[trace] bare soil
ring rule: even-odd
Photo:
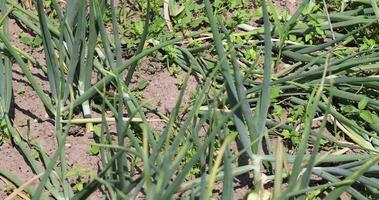
[[[283,10],[288,11],[289,14],[291,15],[295,13],[298,6],[302,1],[300,0],[273,0],[271,1],[274,5],[274,6],[280,10],[285,11]]]

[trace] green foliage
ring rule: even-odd
[[[34,37],[34,39],[28,36],[21,36],[20,41],[22,43],[33,48],[34,48],[38,47],[42,45],[42,38],[38,35]]]
[[[305,30],[307,32],[304,34],[290,34],[289,36],[289,40],[294,42],[298,42],[304,44],[311,44],[311,45],[319,43],[325,39],[325,32],[324,27],[329,24],[328,23],[325,19],[317,17],[319,15],[323,13],[322,6],[324,5],[320,4],[317,4],[312,1],[311,2],[302,12],[303,18],[303,20],[299,21],[296,26],[295,28],[300,28]]]
[[[23,86],[22,85],[19,89],[18,87],[17,94],[20,94],[21,95],[26,93],[26,88]]]
[[[280,94],[281,92],[281,88],[277,86],[278,87],[272,87],[272,88],[270,92],[270,98],[271,100],[275,100]]]
[[[99,146],[95,144],[91,144],[91,146],[89,152],[91,156],[95,156],[99,154],[100,150],[100,147]]]
[[[374,48],[377,46],[376,41],[373,39],[369,39],[365,36],[363,36],[363,43],[360,44],[359,49],[361,51]]]
[[[284,138],[285,139],[290,139],[292,144],[295,146],[297,146],[300,142],[300,136],[298,132],[296,131],[290,130],[292,131],[288,130],[284,130],[281,134]]]
[[[87,178],[91,179],[93,178],[95,173],[90,169],[88,169],[84,168],[79,165],[76,166],[67,172],[66,176],[69,178],[74,177],[75,179],[74,187],[77,192],[79,192],[83,190],[85,186],[85,184],[84,180],[89,179]]]
[[[171,15],[174,23],[174,27],[176,31],[196,30],[197,29],[202,27],[200,26],[205,24],[204,23],[206,19],[204,15],[203,14],[204,5],[202,4],[194,3],[193,1],[187,0],[186,0],[184,4],[180,7],[181,9]],[[172,13],[171,11],[170,14]]]
[[[370,124],[377,124],[379,123],[379,119],[378,114],[375,113],[377,112],[373,112],[368,109],[367,108],[368,102],[368,98],[366,97],[361,99],[358,103],[358,107],[356,107],[352,105],[348,105],[342,104],[341,107],[341,111],[345,113],[350,116],[356,116],[358,115],[361,119]]]
[[[32,10],[27,10],[14,1],[0,1],[2,15],[7,10],[4,5],[12,6],[11,15],[36,37],[20,34],[20,42],[32,48],[44,46],[45,64],[40,63],[15,46],[6,32],[0,32],[1,47],[0,78],[0,137],[11,139],[26,159],[35,175],[42,174],[37,187],[24,189],[34,199],[85,199],[100,188],[105,191],[110,199],[132,199],[142,194],[147,199],[170,199],[182,194],[190,194],[182,198],[197,199],[213,199],[214,185],[223,185],[222,198],[233,199],[235,177],[252,175],[254,180],[246,198],[251,199],[297,199],[336,198],[345,191],[357,199],[376,195],[379,187],[375,171],[377,165],[378,137],[375,131],[379,122],[378,111],[378,77],[373,74],[378,70],[379,52],[377,48],[377,16],[375,3],[357,1],[342,8],[336,0],[328,3],[329,12],[325,14],[325,6],[322,1],[304,0],[292,16],[263,0],[259,2],[244,0],[210,1],[168,0],[169,19],[165,19],[163,1],[119,1],[122,6],[114,7],[112,2],[99,0],[89,1],[67,1],[64,10],[56,0],[46,1],[36,0]],[[13,62],[17,63],[53,119],[58,147],[54,153],[47,155],[36,143],[22,137],[9,118],[12,88],[10,77]],[[151,68],[151,78],[130,85],[139,66],[152,60],[165,67],[177,80],[180,97],[167,93],[167,98],[178,98],[171,111],[160,113],[160,98],[155,105],[147,104],[143,93],[152,78],[162,81],[158,72]],[[69,133],[69,127],[84,123],[88,131],[94,134],[96,142],[91,142],[87,153],[100,159],[98,172],[78,166],[70,168],[67,163],[64,145]],[[29,67],[38,67],[46,73],[51,94],[46,94]],[[190,75],[198,81],[189,101],[185,101]],[[0,167],[0,175],[19,187],[22,183]],[[15,91],[19,95],[27,92],[24,87]],[[350,138],[345,141],[339,135],[340,131]]]
[[[0,121],[0,144],[3,143],[4,139],[8,140],[11,139],[11,134],[9,129],[6,123],[6,120],[2,119]]]
[[[139,82],[130,90],[133,91],[141,91],[147,87],[150,81],[151,80],[143,80]]]
[[[76,166],[67,172],[66,176],[69,177],[86,176],[93,176],[94,172],[90,169],[84,168],[79,165]]]
[[[10,193],[16,189],[16,186],[15,185],[10,183],[11,184],[5,184],[4,189],[5,192],[9,194]]]

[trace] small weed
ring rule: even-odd
[[[297,131],[291,130],[284,130],[280,133],[284,138],[285,139],[290,139],[292,144],[292,145],[297,146],[300,142],[301,140],[300,135]]]
[[[95,173],[93,170],[84,168],[79,165],[76,166],[67,172],[66,176],[67,178],[74,177],[75,177],[75,180],[74,187],[76,190],[77,191],[82,191],[85,185],[84,180],[89,179],[87,178],[91,179],[93,178]]]
[[[10,140],[11,138],[11,134],[9,129],[6,123],[6,120],[2,119],[4,120],[0,120],[0,144],[5,140],[3,139]]]
[[[5,184],[4,189],[4,191],[8,194],[12,193],[16,188],[16,186],[15,185],[10,183],[11,184]]]
[[[141,91],[145,89],[148,85],[150,81],[151,80],[144,80],[140,81],[130,90],[134,92],[135,91]]]
[[[100,151],[100,147],[97,145],[91,144],[90,151],[89,149],[89,154],[92,156],[97,156],[98,155]]]
[[[17,94],[21,95],[26,93],[26,87],[22,86],[19,88],[18,87]]]
[[[43,41],[41,37],[38,35],[33,38],[29,36],[22,36],[20,37],[20,41],[21,43],[33,48],[34,48],[38,47],[42,45],[42,41]]]
[[[356,107],[352,105],[348,105],[342,104],[340,105],[341,109],[342,112],[349,116],[359,116],[361,119],[370,124],[379,124],[379,119],[378,114],[367,109],[368,102],[368,98],[366,97],[359,101],[358,103],[358,107]]]

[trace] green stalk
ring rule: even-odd
[[[332,200],[336,199],[355,181],[372,166],[377,164],[377,163],[379,160],[379,155],[376,155],[371,158],[357,170],[351,175],[344,180],[350,183],[347,185],[343,185],[338,187],[331,192],[330,192],[326,198],[326,200]]]
[[[56,102],[58,99],[58,86],[60,79],[60,74],[58,66],[59,66],[58,63],[53,45],[52,37],[49,30],[48,29],[47,24],[47,20],[46,18],[43,4],[41,0],[36,0],[36,6],[38,13],[39,21],[41,29],[43,41],[45,57],[47,65],[47,71],[50,87],[51,92]]]
[[[291,175],[289,182],[289,185],[286,191],[288,191],[286,193],[290,192],[297,189],[298,181],[300,173],[302,168],[302,164],[307,146],[308,146],[308,142],[307,142],[310,136],[310,132],[312,124],[312,120],[313,120],[316,113],[316,109],[320,100],[322,92],[323,92],[323,85],[321,85],[318,89],[313,91],[307,106],[306,111],[306,115],[302,137],[295,160]],[[324,71],[324,77],[326,76],[327,68]],[[288,198],[287,196],[286,199]]]
[[[144,22],[144,26],[142,35],[139,43],[137,49],[136,54],[138,54],[142,53],[148,35],[149,29],[150,20],[151,16],[150,0],[147,0],[147,5],[146,18]],[[128,70],[127,75],[125,79],[125,82],[126,86],[129,86],[130,82],[131,82],[132,78],[137,66],[137,62],[133,63],[135,64],[131,64]]]
[[[50,113],[55,114],[56,112],[51,102],[47,96],[43,91],[41,87],[36,81],[27,65],[24,62],[17,52],[15,50],[9,40],[4,34],[5,33],[0,32],[0,40],[2,40],[10,54],[15,58],[20,67],[33,88],[36,92],[39,97]]]
[[[231,74],[231,68],[227,61],[226,53],[222,44],[222,40],[220,34],[218,30],[218,25],[215,18],[210,1],[206,0],[205,2],[206,13],[210,24],[217,53],[219,57],[220,62],[221,72],[225,80],[224,83],[228,96],[228,100],[231,107],[239,104],[239,100],[237,94],[236,87],[233,78]],[[238,130],[240,139],[244,147],[250,146],[250,138],[249,133],[245,125],[244,118],[240,108],[233,114],[234,122]],[[251,159],[254,159],[253,152],[249,149],[247,152]]]
[[[222,158],[230,143],[234,140],[237,135],[233,134],[229,134],[223,143],[221,147],[217,157],[215,161],[215,163],[211,171],[209,178],[207,190],[207,199],[210,199],[211,197],[212,192],[215,180],[216,180],[217,171],[219,167],[221,164]]]
[[[275,163],[275,173],[274,188],[273,199],[280,199],[282,189],[283,169],[283,165],[284,155],[285,157],[284,149],[282,141],[283,140],[279,137],[277,140],[276,148],[275,153],[276,160]]]
[[[119,66],[118,66],[113,70],[114,74],[110,74],[107,75],[96,83],[96,84],[89,88],[88,89],[85,93],[81,95],[78,98],[77,97],[73,103],[74,108],[79,105],[93,96],[97,93],[97,90],[99,90],[105,85],[109,84],[115,78],[115,74],[119,74],[129,67],[130,65],[135,63],[137,62],[144,57],[149,55],[158,50],[164,47],[194,36],[201,34],[204,31],[199,31],[201,32],[196,32],[185,36],[180,38],[176,38],[162,43],[156,46],[149,49],[147,49],[139,54],[138,54],[131,58],[123,64]],[[62,110],[63,112],[68,110],[70,108],[66,107],[65,106]]]

